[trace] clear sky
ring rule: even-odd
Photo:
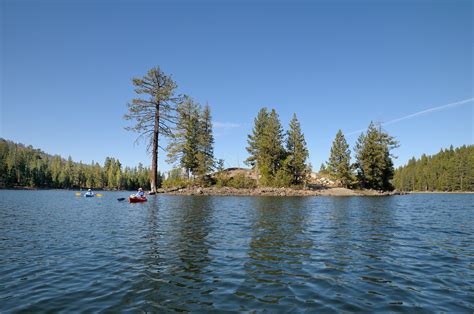
[[[328,157],[331,143],[339,127],[345,132],[351,145],[371,120],[388,123],[384,128],[399,140],[401,145],[396,151],[396,166],[405,163],[410,157],[436,153],[441,148],[473,143],[473,101],[459,102],[473,97],[473,1],[170,1],[49,1],[0,0],[1,42],[1,104],[0,137],[35,146],[47,152],[87,162],[94,160],[102,163],[106,156],[118,157],[125,165],[150,164],[145,144],[134,145],[135,134],[125,131],[126,103],[134,97],[131,77],[144,75],[149,68],[158,65],[177,81],[179,93],[187,93],[200,102],[210,104],[215,122],[215,156],[226,160],[226,166],[244,166],[246,139],[258,110],[264,106],[277,109],[285,129],[294,111],[299,118],[310,150],[310,160],[316,170]],[[163,161],[160,156],[160,169],[170,169]]]

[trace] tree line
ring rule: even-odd
[[[290,123],[288,131],[284,132],[277,113],[273,108],[270,112],[267,108],[262,108],[255,119],[252,132],[248,137],[248,145],[247,150],[250,155],[246,162],[255,172],[258,181],[256,185],[265,186],[299,186],[304,185],[308,182],[311,171],[311,165],[307,162],[309,155],[304,135],[295,113]],[[360,135],[355,146],[355,162],[351,163],[351,152],[348,144],[341,130],[337,132],[336,137],[332,145],[329,160],[322,165],[320,173],[331,177],[344,187],[381,190],[393,190],[392,181],[394,170],[391,151],[398,146],[398,142],[380,127],[371,122],[366,132]]]
[[[474,191],[474,145],[464,146],[457,148],[451,147],[447,149],[442,149],[439,153],[429,156],[423,154],[419,159],[411,158],[405,166],[402,166],[395,170],[394,184],[397,190],[404,191]]]
[[[145,138],[152,156],[150,191],[154,193],[159,186],[157,182],[158,166],[158,150],[163,138],[167,138],[169,145],[164,149],[167,153],[167,161],[184,170],[187,179],[198,177],[202,183],[217,166],[213,154],[213,140],[210,106],[203,107],[187,95],[176,95],[177,85],[170,76],[164,73],[158,66],[149,70],[145,77],[132,79],[135,92],[142,97],[133,99],[128,105],[128,112],[124,119],[135,121],[135,125],[126,128],[139,133],[138,139]],[[307,183],[312,166],[307,162],[309,154],[299,121],[294,114],[286,133],[283,129],[277,112],[273,109],[262,108],[255,119],[253,131],[248,137],[248,145],[247,150],[249,154],[246,164],[251,166],[256,174],[256,186],[301,186]],[[329,160],[322,170],[338,180],[342,186],[382,190],[391,190],[394,171],[391,150],[399,145],[396,140],[371,122],[366,133],[361,134],[355,147],[355,163],[351,163],[350,151],[341,130],[336,136]]]
[[[53,156],[31,146],[27,146],[3,139],[0,139],[0,187],[18,187],[75,189],[86,188],[118,190],[120,189],[131,190],[138,189],[136,188],[149,185],[149,177],[150,169],[140,164],[136,167],[123,167],[119,160],[111,157],[106,158],[103,166],[96,162],[90,164],[86,164],[81,162],[74,162],[71,157],[65,159],[57,155]]]

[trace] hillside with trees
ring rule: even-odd
[[[117,190],[121,189],[128,190],[134,190],[140,187],[144,187],[149,185],[149,177],[150,169],[139,164],[137,167],[123,167],[118,159],[107,157],[102,167],[97,161],[90,164],[86,164],[81,162],[74,162],[71,157],[65,159],[57,155],[50,155],[38,149],[9,141],[4,139],[0,139],[0,187],[6,188],[13,187],[74,189],[87,188]],[[161,181],[161,174],[158,179]]]
[[[418,159],[413,158],[408,161],[407,165],[400,167],[396,170],[393,182],[397,190],[404,191],[474,191],[474,145],[464,146],[457,148],[442,149],[439,153],[431,156],[423,155]]]

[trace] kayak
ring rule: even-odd
[[[137,203],[146,202],[147,200],[147,198],[145,197],[129,197],[129,202],[132,203]]]

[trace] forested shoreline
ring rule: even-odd
[[[106,158],[103,166],[96,162],[88,164],[73,161],[71,157],[65,158],[58,155],[50,155],[39,149],[0,138],[0,188],[31,189],[82,189],[89,188],[107,190],[134,190],[148,185],[150,169],[140,164],[136,167],[123,167],[119,160],[111,157]],[[402,192],[474,192],[474,171],[472,166],[474,162],[474,145],[464,146],[457,148],[442,149],[438,154],[429,156],[423,155],[419,158],[411,158],[406,165],[395,169],[392,182],[395,189]],[[342,133],[339,130],[333,145],[328,163],[323,164],[319,174],[338,180],[341,187],[358,188],[354,183],[358,174],[353,170],[354,164],[350,164],[350,151]],[[159,186],[170,188],[178,186],[204,186],[202,181],[188,177],[189,172],[174,167],[167,175],[165,180],[163,174],[159,173]],[[224,169],[222,165],[216,165],[214,182],[208,182],[207,186],[247,188],[257,188],[257,181],[245,177],[228,178],[219,174]],[[285,183],[276,186],[291,186],[291,184]],[[306,166],[302,171],[310,171],[310,167]],[[251,155],[248,160],[253,160]]]
[[[0,139],[0,188],[25,188],[74,189],[86,188],[116,190],[134,190],[141,186],[147,186],[149,182],[149,175],[150,169],[140,164],[136,167],[123,167],[118,159],[107,157],[103,166],[96,162],[88,164],[81,162],[74,162],[70,156],[66,159],[58,155],[51,155],[35,148],[3,139]]]
[[[396,169],[393,182],[396,189],[400,191],[409,191],[428,192],[432,191],[451,192],[457,191],[462,192],[474,191],[474,145],[464,145],[457,148],[451,147],[447,149],[442,149],[439,153],[428,156],[424,154],[419,159],[411,158],[407,164]]]

